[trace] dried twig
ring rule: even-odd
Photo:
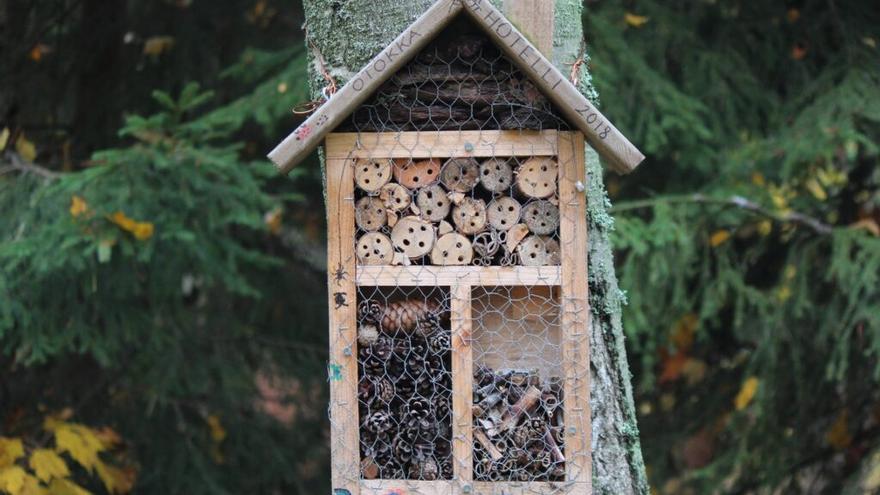
[[[781,222],[791,222],[805,226],[821,235],[827,235],[832,232],[833,226],[805,214],[793,211],[785,212],[774,212],[751,200],[737,195],[726,198],[714,198],[698,193],[697,194],[678,196],[668,196],[622,203],[612,207],[611,212],[616,213],[638,209],[655,207],[660,204],[712,204],[739,208]]]

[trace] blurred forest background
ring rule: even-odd
[[[290,109],[309,99],[300,3],[277,0],[13,0],[0,4],[0,470],[0,493],[322,493],[328,493],[324,224],[318,159],[296,169],[292,179],[277,176],[263,155],[299,121]],[[880,493],[880,20],[877,1],[807,0],[588,0],[584,20],[601,109],[650,157],[634,175],[605,177],[616,223],[617,272],[629,301],[624,317],[645,458],[653,493],[834,494]]]

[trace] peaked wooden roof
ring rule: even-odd
[[[367,99],[382,84],[414,57],[463,10],[534,84],[540,88],[572,125],[581,131],[589,143],[612,169],[620,173],[630,173],[644,158],[643,154],[587,99],[580,92],[510,21],[487,0],[438,0],[433,5],[295,130],[267,155],[286,174],[318,146],[326,135],[334,129]]]

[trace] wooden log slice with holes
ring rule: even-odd
[[[559,266],[561,257],[560,254],[560,247],[557,241],[549,237],[533,235],[523,240],[517,247],[521,265],[528,266]]]
[[[422,188],[418,193],[416,199],[416,204],[423,219],[432,222],[438,222],[446,218],[450,211],[452,202],[448,197],[446,192],[439,184],[435,184]]]
[[[472,190],[479,181],[479,163],[473,158],[450,158],[443,166],[440,176],[440,180],[448,190],[458,192],[467,192]]]
[[[358,227],[365,232],[373,232],[377,231],[387,224],[387,214],[383,201],[377,197],[368,196],[360,199],[356,204],[355,209],[355,220]]]
[[[391,235],[391,239],[394,249],[413,259],[422,257],[430,252],[433,247],[435,240],[435,233],[432,224],[415,216],[408,216],[399,220],[393,229]]]
[[[401,211],[409,207],[411,202],[411,197],[409,191],[403,186],[397,183],[388,183],[380,189],[379,197],[383,202],[386,208],[392,211]]]
[[[481,199],[465,198],[462,202],[453,209],[453,221],[458,232],[462,234],[469,235],[475,234],[485,229],[487,222],[487,214],[485,202]]]
[[[440,237],[436,242],[431,252],[431,262],[433,265],[448,266],[456,266],[469,265],[473,258],[473,249],[470,240],[466,237],[457,233],[450,233]]]
[[[377,192],[392,179],[392,161],[387,159],[358,159],[355,163],[355,180],[356,184],[360,189],[369,194],[373,194]]]
[[[408,189],[413,190],[432,184],[437,181],[441,168],[440,160],[429,159],[412,162],[404,160],[395,161],[393,169],[393,174],[396,181]]]
[[[508,196],[503,196],[493,200],[487,208],[487,216],[489,224],[495,229],[501,231],[506,231],[510,229],[520,221],[522,208],[519,202],[513,198]]]
[[[517,173],[516,182],[517,190],[528,197],[541,199],[553,196],[557,191],[557,185],[558,165],[555,159],[547,157],[535,157],[527,160],[518,168]]]
[[[485,189],[494,193],[503,193],[508,191],[513,182],[513,170],[506,159],[492,158],[481,163],[479,171],[480,182]]]
[[[522,215],[523,220],[526,224],[531,232],[538,235],[548,235],[556,232],[559,226],[559,207],[546,200],[537,200],[528,204],[523,208]]]
[[[359,238],[356,243],[356,253],[359,264],[364,265],[392,265],[394,252],[391,241],[386,235],[377,232],[373,232],[364,235]]]

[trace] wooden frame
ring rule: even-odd
[[[590,315],[587,280],[587,234],[583,135],[576,132],[455,132],[393,133],[329,135],[327,140],[328,282],[330,301],[330,399],[333,488],[340,494],[394,493],[445,494],[568,494],[587,495],[591,493],[589,349],[589,327]],[[523,267],[357,266],[354,250],[355,240],[353,157],[384,158],[394,156],[402,142],[437,158],[456,156],[514,156],[555,155],[559,163],[559,189],[561,266]],[[357,393],[357,287],[382,287],[405,286],[443,287],[449,291],[451,305],[452,361],[453,480],[434,481],[384,480],[360,480],[360,456]],[[472,429],[473,357],[471,348],[473,287],[538,286],[559,287],[566,422],[566,482],[474,482],[472,465],[473,434]]]

